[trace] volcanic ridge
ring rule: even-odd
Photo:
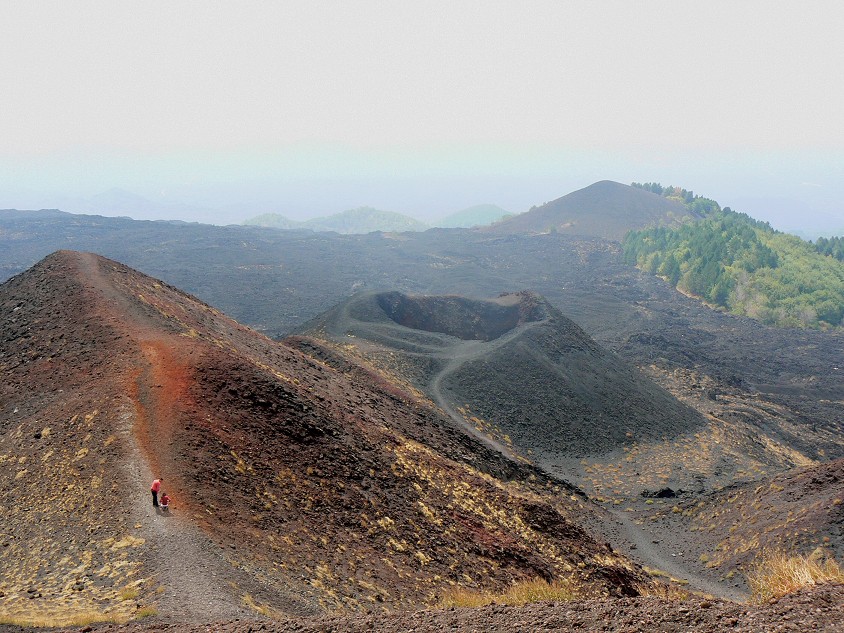
[[[578,520],[594,510],[581,492],[456,430],[454,420],[409,387],[358,364],[336,360],[336,351],[313,339],[296,339],[296,347],[274,342],[242,326],[193,297],[117,263],[92,254],[61,251],[0,286],[0,365],[5,379],[0,387],[0,461],[6,512],[0,561],[4,615],[20,619],[37,612],[44,622],[60,624],[92,611],[119,620],[155,611],[193,623],[265,615],[315,615],[331,610],[405,609],[435,604],[444,592],[455,587],[501,590],[519,579],[563,579],[583,595],[633,595],[654,589],[654,581],[637,566],[585,532]],[[155,512],[149,501],[148,483],[160,475],[175,504],[169,516]],[[503,302],[502,307],[530,324],[548,308]]]
[[[724,422],[725,412],[746,402],[738,387],[702,401],[661,387],[645,372],[603,347],[540,295],[525,290],[489,299],[367,291],[335,306],[281,342],[271,341],[176,288],[98,255],[60,250],[0,287],[0,467],[6,511],[0,553],[0,613],[7,621],[51,625],[107,619],[116,622],[153,615],[126,630],[170,625],[197,632],[212,621],[220,631],[247,631],[256,618],[267,631],[403,629],[411,617],[415,629],[540,627],[646,631],[660,626],[706,631],[737,627],[766,632],[786,614],[800,614],[784,630],[833,630],[842,619],[841,586],[796,594],[777,605],[749,607],[707,597],[673,603],[635,596],[684,594],[676,584],[734,598],[743,596],[737,570],[748,570],[761,548],[791,546],[819,557],[841,554],[842,460],[820,463],[803,453],[800,437],[772,424],[766,436],[751,421]],[[582,601],[567,606],[489,607],[482,610],[431,610],[455,590],[498,592],[533,578],[565,584]],[[169,513],[153,510],[147,490],[152,477],[162,477],[175,506]],[[671,589],[654,578],[672,577]]]

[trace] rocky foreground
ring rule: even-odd
[[[362,631],[433,633],[448,631],[473,632],[532,632],[555,631],[563,632],[598,631],[622,633],[681,632],[711,633],[725,631],[761,633],[822,631],[837,632],[844,630],[844,585],[825,585],[810,589],[805,589],[762,605],[752,605],[698,598],[670,601],[654,598],[589,600],[567,603],[538,603],[520,607],[493,605],[481,608],[454,608],[390,614],[371,614],[326,616],[314,619],[264,620],[238,620],[208,624],[195,624],[179,621],[178,613],[169,617],[162,614],[126,625],[100,625],[60,629],[68,632],[119,633],[150,633],[159,631],[241,633],[262,631],[268,633],[357,633]],[[17,633],[33,629],[0,626],[0,633]]]

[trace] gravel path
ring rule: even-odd
[[[104,279],[94,256],[85,253],[82,260],[89,278],[110,303],[131,317],[137,328],[128,333],[143,350],[144,365],[137,368],[136,386],[137,402],[128,399],[122,415],[121,439],[128,457],[123,465],[125,478],[133,490],[131,524],[137,527],[137,535],[145,540],[148,553],[147,566],[156,576],[157,587],[150,589],[154,594],[138,598],[141,604],[154,604],[159,613],[177,621],[206,622],[248,616],[252,614],[233,593],[228,582],[233,570],[220,553],[219,548],[186,518],[181,515],[176,494],[172,509],[165,513],[152,506],[149,488],[153,479],[164,474],[153,471],[138,440],[139,434],[159,431],[163,435],[150,438],[154,442],[168,442],[169,421],[155,418],[156,412],[167,411],[167,403],[155,400],[168,400],[167,388],[163,385],[165,370],[160,366],[163,360],[157,351],[162,345],[160,329],[153,327],[146,328],[147,316],[141,313]]]
[[[219,550],[202,533],[180,514],[178,505],[165,512],[152,506],[148,485],[154,477],[130,431],[124,436],[131,449],[125,468],[128,480],[136,482],[132,500],[133,511],[131,519],[139,529],[139,535],[147,541],[149,554],[148,567],[155,572],[158,586],[153,601],[159,613],[175,620],[190,622],[212,621],[249,616],[250,612],[233,595],[225,581],[232,572],[231,567],[215,549]]]
[[[686,564],[682,555],[684,548],[679,544],[665,543],[665,535],[661,533],[659,540],[620,512],[612,512],[623,534],[622,538],[634,546],[627,554],[641,564],[664,571],[674,578],[689,582],[688,588],[719,598],[740,602],[747,599],[747,594],[735,588],[713,580],[696,573],[691,566]]]

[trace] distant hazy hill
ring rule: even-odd
[[[467,208],[449,215],[436,222],[435,225],[442,228],[467,228],[488,225],[514,215],[498,206],[490,204],[483,204]]]
[[[656,225],[677,225],[687,218],[698,219],[697,215],[692,213],[680,202],[668,199],[645,190],[610,181],[601,181],[524,213],[504,220],[487,230],[499,233],[514,234],[555,232],[597,237],[620,241],[628,231]]]
[[[316,218],[301,222],[294,221],[277,214],[270,213],[257,216],[243,222],[244,225],[266,226],[271,228],[290,229],[301,228],[313,230],[319,232],[336,232],[342,234],[364,234],[378,231],[389,232],[423,231],[430,227],[412,218],[398,213],[380,210],[370,207],[361,207],[329,216]]]
[[[301,228],[303,223],[298,221],[292,220],[286,217],[276,213],[266,213],[254,217],[244,221],[242,225],[251,226],[258,226],[270,228],[285,229],[290,229]]]
[[[361,207],[322,218],[317,218],[304,222],[302,226],[318,231],[333,231],[343,234],[363,234],[376,231],[389,232],[422,231],[429,227],[413,218],[398,213],[380,210],[369,207]]]

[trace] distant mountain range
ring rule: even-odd
[[[303,221],[297,221],[275,213],[260,214],[243,222],[246,226],[259,226],[286,230],[305,229],[321,232],[336,232],[342,234],[364,234],[378,231],[389,232],[423,231],[433,227],[444,228],[467,228],[492,224],[513,214],[495,205],[486,204],[475,206],[453,213],[430,225],[403,214],[380,210],[370,207],[360,207],[332,215]]]
[[[702,217],[688,209],[683,203],[637,188],[611,181],[601,181],[520,214],[512,214],[495,205],[487,204],[470,207],[447,216],[434,223],[435,228],[475,228],[499,234],[526,234],[561,233],[620,241],[628,231],[659,225],[673,226]],[[308,229],[316,231],[332,231],[343,234],[363,234],[376,231],[389,232],[423,231],[431,227],[408,216],[367,207],[363,207],[334,215],[298,222],[277,214],[264,214],[247,220],[242,224],[284,229]]]
[[[319,217],[304,221],[296,221],[274,213],[260,215],[242,222],[244,225],[283,229],[308,229],[319,232],[336,232],[342,234],[364,234],[377,231],[390,232],[423,231],[430,227],[423,223],[408,216],[393,212],[379,210],[371,207],[361,207],[325,217]]]

